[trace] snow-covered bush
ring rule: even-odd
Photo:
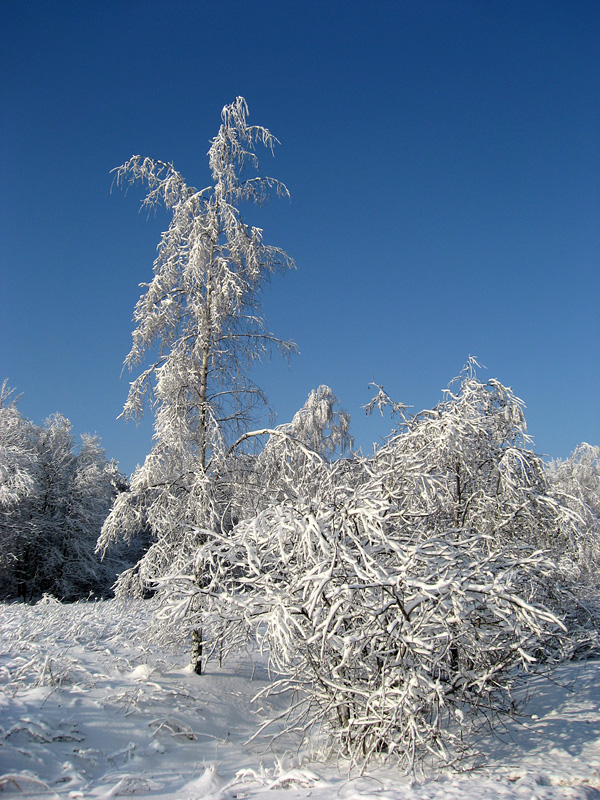
[[[515,670],[554,653],[557,635],[564,631],[558,617],[564,601],[561,575],[546,553],[569,547],[574,516],[548,493],[542,464],[528,446],[522,402],[497,381],[479,382],[470,363],[457,385],[436,408],[405,419],[396,434],[370,458],[341,459],[333,463],[306,449],[298,472],[282,477],[278,498],[225,534],[206,530],[194,571],[205,576],[201,587],[192,575],[180,575],[173,588],[171,613],[198,615],[221,656],[258,636],[282,680],[276,686],[296,690],[289,721],[294,729],[319,729],[337,749],[357,762],[385,752],[409,768],[427,753],[444,756],[453,731],[461,734],[461,722],[483,708],[492,713],[508,709]],[[381,389],[377,402],[387,399]]]
[[[201,556],[203,570],[215,569],[215,591],[207,606],[206,621],[221,649],[243,644],[248,635],[256,634],[268,650],[272,665],[282,676],[275,689],[287,687],[300,692],[290,713],[291,727],[325,731],[335,749],[358,761],[382,752],[392,755],[407,767],[427,753],[445,754],[452,723],[461,723],[463,715],[483,708],[489,711],[507,710],[514,666],[526,667],[560,623],[541,604],[553,567],[542,554],[526,547],[491,547],[487,537],[467,533],[435,537],[407,536],[397,503],[377,495],[372,484],[360,491],[319,498],[304,506],[297,502],[279,505],[238,526],[233,537],[207,543]]]
[[[578,561],[578,519],[565,504],[559,502],[550,490],[544,463],[531,447],[532,440],[527,433],[523,402],[507,387],[492,379],[484,383],[477,378],[474,359],[470,359],[462,374],[451,383],[444,400],[431,410],[425,410],[402,423],[397,432],[374,458],[377,470],[386,474],[386,485],[403,497],[405,506],[420,519],[419,525],[428,531],[451,530],[472,530],[489,536],[494,543],[527,543],[549,552],[565,573],[576,574]]]

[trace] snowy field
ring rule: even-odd
[[[0,605],[0,795],[23,798],[154,798],[162,800],[230,800],[246,798],[337,800],[426,800],[436,798],[471,800],[553,800],[557,798],[600,798],[600,662],[591,661],[561,666],[549,677],[534,676],[527,687],[531,698],[522,718],[510,721],[498,735],[481,737],[477,743],[486,765],[468,772],[425,776],[414,782],[389,768],[373,767],[363,776],[349,773],[343,763],[312,763],[293,741],[280,741],[268,750],[266,741],[246,741],[273,709],[267,702],[250,703],[267,679],[264,667],[247,662],[221,669],[214,663],[203,677],[190,673],[185,654],[153,648],[147,604],[138,603],[125,616],[116,600],[94,604]]]

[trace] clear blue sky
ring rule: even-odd
[[[261,171],[286,182],[293,198],[248,215],[265,230],[265,240],[286,249],[297,261],[298,272],[274,279],[263,302],[272,332],[296,340],[301,353],[290,366],[275,360],[258,375],[282,423],[288,420],[312,388],[327,382],[351,414],[356,442],[367,450],[391,424],[363,417],[371,380],[382,384],[395,399],[421,408],[433,406],[471,353],[489,368],[482,374],[508,384],[526,402],[529,427],[539,452],[563,458],[581,441],[600,443],[600,4],[595,0],[434,0],[343,2],[277,0],[46,2],[7,0],[3,5],[0,44],[1,171],[0,176],[1,268],[0,375],[22,394],[21,411],[38,423],[57,410],[71,419],[76,433],[98,432],[108,453],[128,474],[150,449],[151,423],[137,427],[116,420],[127,393],[129,376],[119,374],[130,345],[132,311],[142,282],[150,279],[158,236],[168,219],[138,213],[140,193],[111,191],[111,169],[137,153],[173,162],[191,184],[201,188],[209,183],[206,151],[220,124],[220,108],[240,94],[249,102],[250,122],[268,127],[282,142],[274,157],[263,153]]]

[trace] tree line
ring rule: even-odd
[[[115,461],[107,459],[97,436],[83,435],[77,447],[69,420],[57,413],[38,426],[23,416],[18,407],[18,399],[5,381],[0,388],[0,598],[33,601],[48,593],[64,600],[110,595],[116,576],[140,553],[127,546],[113,547],[103,560],[95,550],[102,525],[116,497],[128,487]]]

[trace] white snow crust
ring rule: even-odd
[[[263,798],[270,800],[443,800],[559,800],[600,799],[600,661],[564,664],[548,675],[533,675],[525,688],[530,698],[523,715],[507,722],[501,730],[479,737],[480,765],[462,772],[434,772],[411,779],[389,767],[372,765],[364,775],[350,772],[344,762],[316,762],[292,739],[247,741],[273,709],[264,697],[254,705],[251,698],[269,681],[262,661],[250,659],[220,668],[210,661],[205,675],[197,676],[188,669],[186,653],[154,647],[148,601],[125,606],[115,601],[66,605],[50,602],[0,605],[0,793],[3,797],[95,799],[131,797],[141,800],[237,800]]]

